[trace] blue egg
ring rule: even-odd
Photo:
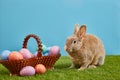
[[[37,51],[33,54],[36,58],[38,53],[38,52]]]
[[[9,55],[11,52],[9,50],[5,50],[0,54],[2,55],[0,55],[2,60],[7,60]]]
[[[49,53],[51,48],[52,47],[48,47],[47,49],[47,53]]]

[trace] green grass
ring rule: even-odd
[[[38,74],[33,76],[28,76],[24,77],[18,76],[9,76],[9,73],[7,69],[1,65],[0,66],[0,80],[120,80],[120,56],[112,56],[108,55],[110,56],[106,56],[105,63],[103,66],[99,67],[98,67],[95,69],[87,69],[83,71],[79,71],[76,69],[68,69],[68,68],[71,64],[71,62],[69,58],[67,57],[63,57],[63,56],[57,61],[55,65],[55,69],[52,71],[47,71],[45,74],[41,75]]]

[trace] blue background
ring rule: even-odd
[[[62,55],[67,55],[63,48],[67,37],[73,34],[74,25],[77,23],[82,24],[86,24],[87,26],[87,32],[90,33],[94,34],[101,38],[105,46],[106,52],[106,54],[120,54],[120,4],[120,0],[0,0],[0,53],[4,50],[8,49],[12,51],[19,50],[21,49],[24,37],[27,35],[32,33],[38,35],[46,46],[51,46],[56,45],[60,46],[61,51]],[[28,43],[28,47],[30,51],[34,53],[37,45],[35,40],[34,39],[30,39]]]

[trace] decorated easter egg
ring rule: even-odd
[[[47,53],[47,48],[43,43],[42,45],[42,51],[43,55]]]
[[[44,55],[48,55],[49,51],[51,47],[46,47],[46,45],[44,44],[42,44],[42,54]],[[38,47],[37,50],[38,52]]]
[[[42,52],[44,56],[45,56],[49,54],[50,50],[51,47],[47,47],[45,52],[44,53]]]
[[[28,49],[24,48],[22,48],[19,52],[22,54],[24,59],[26,59],[34,57],[34,56]]]
[[[0,56],[2,60],[7,60],[10,53],[10,51],[8,50],[4,50],[1,54]]]
[[[48,55],[52,56],[60,54],[60,48],[58,46],[54,46],[50,48],[50,51]]]
[[[40,74],[44,74],[46,71],[46,69],[44,65],[42,64],[37,64],[35,67],[35,69],[36,73]]]
[[[23,76],[31,76],[35,74],[35,70],[34,67],[30,66],[25,66],[27,67],[23,67],[20,71],[20,75]]]
[[[9,60],[18,60],[23,59],[23,56],[21,55],[22,54],[16,51],[14,51],[10,53],[8,57]]]

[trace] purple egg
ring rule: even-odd
[[[30,66],[25,66],[27,67],[23,67],[20,71],[20,75],[23,76],[31,76],[35,74],[35,70],[34,67]]]
[[[48,55],[52,56],[60,54],[60,48],[58,46],[54,46],[52,47],[51,47]]]
[[[27,49],[26,48],[22,48],[19,52],[22,54],[24,59],[26,59],[34,57],[32,53]]]

